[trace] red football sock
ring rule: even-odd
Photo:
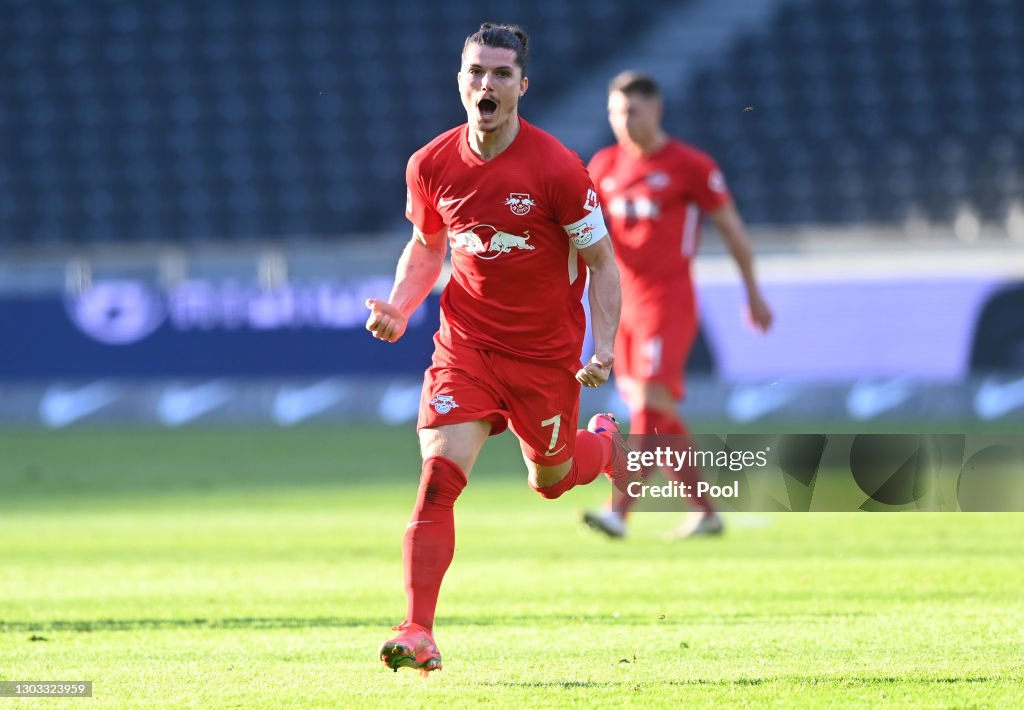
[[[534,488],[542,497],[550,499],[557,498],[575,486],[589,484],[601,474],[602,470],[611,464],[614,451],[612,441],[607,437],[584,430],[577,430],[574,456],[571,468],[564,478],[551,486]]]
[[[441,582],[453,558],[455,545],[454,503],[466,485],[467,479],[460,467],[452,461],[442,456],[432,456],[423,461],[418,496],[403,541],[403,555],[405,586],[407,597],[407,621],[432,629]]]
[[[660,433],[656,417],[653,422],[651,417],[660,414],[655,410],[642,409],[631,413],[630,422],[630,435],[634,436],[639,450],[647,450],[647,442],[642,435],[652,433],[656,430]],[[611,506],[624,520],[637,499],[623,492],[613,488]],[[644,468],[641,472],[641,480],[647,481],[651,472],[650,468]]]
[[[687,436],[689,432],[682,421],[677,415],[656,409],[646,408],[632,413],[630,431],[631,435],[643,435],[639,448],[646,451],[654,445],[648,437],[666,435]],[[703,480],[697,467],[688,464],[678,471],[672,470],[664,470],[666,476],[689,486],[694,496],[691,500],[693,505],[707,513],[714,512],[715,508],[708,497],[696,495],[697,483]],[[619,492],[614,492],[613,507],[625,518],[636,499]],[[650,475],[650,471],[645,469],[642,473],[644,480]]]
[[[688,463],[678,471],[672,469],[664,471],[667,476],[689,486],[689,490],[693,492],[693,496],[690,500],[693,506],[708,514],[716,511],[710,498],[704,495],[697,495],[697,483],[704,480],[698,468]],[[689,432],[681,418],[676,415],[659,412],[662,418],[659,424],[658,433],[689,437]]]

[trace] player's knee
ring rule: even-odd
[[[551,500],[559,498],[566,491],[556,484],[551,486],[547,486],[543,487],[538,485],[535,481],[530,480],[529,485],[538,495],[547,500]]]
[[[569,467],[565,465],[552,467],[538,466],[530,471],[528,482],[530,486],[538,495],[548,500],[557,499],[572,487]]]
[[[431,456],[424,460],[421,470],[420,487],[424,501],[429,503],[452,506],[467,484],[467,478],[459,466],[451,460],[441,456]]]
[[[536,493],[546,500],[553,500],[559,498],[565,491],[556,486],[545,487],[541,487],[531,484],[531,486]]]

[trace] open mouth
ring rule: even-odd
[[[490,99],[482,99],[478,104],[478,111],[482,117],[487,118],[494,116],[497,110],[497,103]]]

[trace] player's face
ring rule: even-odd
[[[609,122],[618,142],[622,144],[632,143],[645,146],[659,134],[662,113],[661,100],[656,97],[648,98],[638,95],[628,95],[617,91],[609,94],[608,110]]]
[[[521,68],[515,63],[516,53],[510,49],[493,47],[472,43],[465,50],[458,79],[462,101],[467,113],[470,129],[487,133],[499,130],[517,115],[518,99],[527,90],[528,80],[522,74]]]

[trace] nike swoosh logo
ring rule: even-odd
[[[231,396],[229,388],[219,381],[215,381],[194,387],[171,386],[162,394],[157,407],[157,416],[163,424],[173,427],[180,426],[194,420],[227,402]]]
[[[418,414],[422,388],[422,384],[410,385],[391,384],[381,397],[378,408],[378,414],[384,422],[391,425],[400,424],[415,418]]]
[[[881,382],[856,382],[849,392],[846,401],[847,412],[853,419],[864,420],[870,419],[894,408],[906,401],[910,396],[912,391],[907,381],[903,377]]]
[[[982,419],[989,420],[998,418],[1017,408],[1024,406],[1024,377],[1007,383],[999,383],[996,378],[988,377],[983,381],[974,398],[974,408],[977,415]]]
[[[290,388],[282,387],[275,397],[272,407],[272,416],[279,425],[286,426],[294,425],[326,410],[343,399],[346,393],[346,388],[334,380],[325,380],[312,386],[297,388]]]
[[[445,207],[460,201],[467,199],[466,197],[462,197],[458,198],[442,198],[438,200],[438,207]]]
[[[114,401],[116,397],[114,388],[107,382],[101,381],[76,389],[53,387],[47,389],[40,402],[39,413],[44,425],[51,428],[61,428],[92,414]]]
[[[790,389],[784,389],[778,385],[767,385],[763,386],[738,386],[730,393],[727,403],[727,412],[734,421],[741,422],[753,421],[781,408],[796,398],[797,393]]]
[[[567,444],[564,444],[556,450],[552,451],[548,450],[550,451],[545,452],[544,456],[553,456],[557,454],[566,447]]]

